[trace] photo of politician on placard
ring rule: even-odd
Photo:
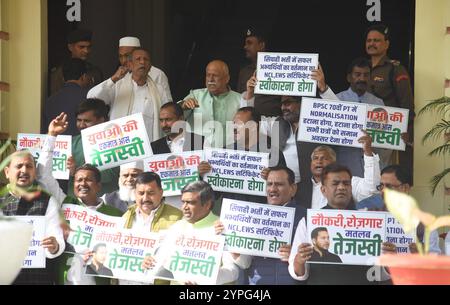
[[[329,252],[330,242],[330,236],[326,227],[318,227],[313,230],[311,234],[311,238],[313,247],[313,253],[309,261],[325,262],[336,263],[343,263],[339,256]]]
[[[91,263],[87,265],[86,270],[86,275],[92,275],[109,277],[113,277],[113,273],[112,270],[105,266],[108,256],[107,247],[105,243],[99,243],[94,246],[91,254],[92,258]]]

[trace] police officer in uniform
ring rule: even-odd
[[[386,106],[404,108],[410,110],[409,114],[408,133],[402,134],[402,139],[407,143],[405,152],[399,152],[399,161],[401,165],[412,169],[413,164],[412,143],[413,137],[414,101],[409,75],[405,67],[397,61],[392,60],[387,56],[387,52],[390,45],[389,28],[381,24],[377,24],[370,26],[366,32],[366,53],[370,56],[371,64],[371,77],[369,81],[368,91],[383,100]]]
[[[257,58],[258,52],[266,52],[267,40],[264,32],[259,28],[254,27],[246,30],[245,39],[244,48],[246,59],[249,60],[249,64],[241,68],[238,79],[237,88],[237,92],[241,93],[246,92],[243,97],[245,101],[253,101],[252,106],[253,104],[259,114],[266,117],[281,116],[281,110],[280,108],[281,100],[280,96],[254,94],[254,88],[249,88],[248,81],[255,78],[254,74],[256,70]]]
[[[78,58],[86,62],[87,73],[91,80],[90,88],[102,82],[104,79],[102,71],[97,67],[86,61],[91,51],[92,43],[92,31],[83,29],[78,29],[71,32],[68,36],[67,41],[69,50],[71,54],[71,58]],[[61,65],[50,70],[50,81],[49,96],[53,95],[61,89],[65,83],[63,75],[62,63]]]

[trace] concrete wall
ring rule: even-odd
[[[10,93],[2,93],[1,130],[9,133],[14,140],[19,132],[38,133],[40,128],[41,102],[45,95],[47,63],[47,0],[1,0],[1,22],[2,30],[10,33],[10,40],[2,43],[1,65],[0,67],[2,79],[10,84]]]
[[[449,96],[450,91],[444,87],[445,79],[450,79],[450,36],[445,28],[450,27],[450,0],[436,0],[432,1],[422,0],[416,0],[415,67],[415,102],[416,112],[425,106],[429,100],[439,98],[445,95]],[[449,214],[449,196],[444,195],[444,185],[441,183],[434,197],[430,194],[429,182],[430,178],[439,173],[446,167],[450,166],[449,157],[438,156],[429,158],[428,154],[433,148],[443,144],[443,140],[428,142],[423,146],[421,140],[424,134],[436,123],[440,120],[437,114],[427,114],[416,119],[415,126],[415,168],[414,177],[415,185],[413,191],[414,197],[418,199],[423,209],[436,214]],[[450,186],[448,177],[445,185]]]

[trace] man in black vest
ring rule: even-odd
[[[154,154],[177,153],[188,151],[201,150],[203,149],[204,137],[196,134],[187,132],[185,126],[184,113],[180,105],[176,103],[170,102],[161,106],[159,117],[160,122],[160,126],[165,135],[164,137],[151,143],[152,150]]]
[[[307,199],[302,191],[300,192],[301,187],[300,183],[310,180],[310,165],[311,155],[313,151],[318,144],[297,141],[299,126],[299,122],[301,101],[301,97],[283,96],[281,99],[281,108],[282,116],[269,118],[261,123],[262,125],[262,132],[266,133],[274,139],[278,139],[279,149],[282,151],[288,167],[293,170],[295,177],[295,181],[297,184],[297,192],[295,197],[297,202],[304,204]]]

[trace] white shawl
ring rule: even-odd
[[[117,83],[115,100],[110,113],[110,118],[111,120],[133,114],[132,112],[133,108],[134,100],[132,73],[128,73],[124,78]],[[147,130],[148,134],[152,133],[153,137],[153,141],[160,139],[162,135],[159,124],[159,112],[161,105],[161,99],[157,87],[150,77],[148,75],[146,84],[153,107],[153,126],[152,130]]]

